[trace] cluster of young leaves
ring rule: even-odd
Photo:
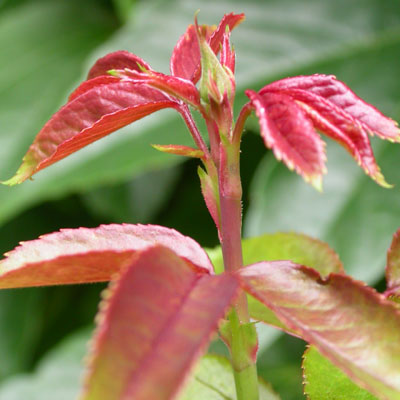
[[[177,393],[190,367],[199,356],[219,321],[233,303],[240,288],[263,304],[261,317],[251,311],[254,317],[307,340],[358,383],[382,399],[399,398],[397,359],[390,358],[400,350],[386,344],[397,341],[400,317],[395,306],[380,295],[344,274],[340,266],[323,272],[287,261],[254,263],[234,273],[215,275],[212,264],[198,244],[172,230],[155,226],[120,225],[93,229],[65,230],[22,245],[1,262],[0,284],[3,288],[113,280],[101,312],[83,398],[140,398],[169,399]],[[158,73],[137,56],[124,52],[117,52],[100,59],[90,71],[88,79],[70,97],[68,102],[44,127],[24,158],[24,162],[15,176],[5,183],[13,185],[21,182],[42,169],[115,130],[160,109],[168,107],[176,109],[188,123],[189,105],[204,113],[205,95],[194,86],[200,76],[201,52],[209,51],[208,57],[213,60],[222,46],[220,62],[223,67],[214,78],[217,82],[225,72],[234,72],[234,55],[229,44],[229,32],[243,19],[242,15],[228,14],[217,28],[191,25],[176,46],[171,61],[171,76]],[[344,145],[372,178],[385,185],[374,160],[366,133],[370,132],[391,140],[399,140],[399,133],[394,123],[357,97],[343,84],[328,76],[289,78],[266,86],[259,92],[248,91],[250,103],[244,107],[239,120],[242,125],[252,109],[256,111],[266,145],[307,180],[319,188],[324,168],[323,146],[314,130],[314,126]],[[160,150],[204,159],[205,149],[171,145]],[[206,202],[218,226],[218,220],[205,191]],[[386,337],[388,342],[377,343],[375,332]],[[212,88],[212,80],[207,90],[225,91],[227,86]],[[172,359],[175,364],[166,370],[164,361]],[[112,372],[119,377],[115,381],[107,379]],[[376,359],[384,360],[378,367]]]

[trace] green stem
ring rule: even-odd
[[[241,199],[242,193],[239,168],[239,145],[233,145],[227,141],[222,145],[225,153],[221,159],[219,175],[219,188],[221,219],[220,224],[221,242],[224,261],[225,271],[233,272],[243,266],[243,262],[241,242],[241,234],[242,216]],[[249,317],[246,293],[241,292],[230,315],[231,347],[231,353],[237,396],[237,400],[259,400],[256,365],[251,353],[252,345],[248,335]]]

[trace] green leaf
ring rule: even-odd
[[[232,368],[229,360],[222,356],[212,355],[206,355],[198,363],[183,392],[178,398],[178,400],[236,400],[235,386]],[[280,398],[272,389],[268,384],[260,380],[259,388],[260,392],[260,400],[278,400]]]
[[[246,21],[237,28],[233,37],[237,58],[237,79],[238,95],[235,100],[238,107],[246,101],[241,91],[248,87],[259,89],[275,77],[292,74],[295,68],[352,53],[356,46],[370,48],[383,37],[387,43],[396,41],[399,22],[398,1],[388,0],[384,6],[380,0],[370,0],[368,8],[362,0],[351,1],[341,0],[333,2],[283,0],[279,2],[262,2],[255,0],[222,0],[218,2],[207,0],[202,3],[200,21],[209,24],[218,22],[224,12],[246,12]],[[91,32],[83,22],[84,32],[70,28],[84,16],[81,1],[63,2],[63,7],[71,7],[69,13],[64,12],[55,17],[59,4],[50,1],[28,6],[23,2],[19,8],[9,9],[1,17],[11,28],[0,32],[5,44],[0,43],[0,48],[7,49],[24,45],[19,54],[26,55],[21,63],[10,50],[2,53],[0,60],[6,72],[0,82],[0,89],[6,102],[0,104],[4,114],[0,114],[1,137],[0,148],[6,151],[0,159],[1,180],[11,176],[36,133],[64,99],[73,80],[77,80],[83,56],[105,36]],[[148,143],[192,145],[191,141],[180,118],[166,111],[95,144],[37,176],[35,184],[26,184],[16,189],[0,188],[0,222],[25,208],[44,199],[59,197],[71,192],[84,192],[102,184],[125,181],[133,175],[143,173],[152,163],[161,166],[177,163],[176,158],[156,152]],[[168,2],[150,0],[136,4],[134,17],[110,40],[89,57],[88,66],[96,59],[113,50],[124,49],[132,51],[149,62],[154,69],[167,72],[171,53],[175,42],[184,32],[198,6],[196,0],[172,0]],[[66,47],[59,39],[67,40],[81,56],[78,66],[71,67],[73,51],[56,58]],[[30,74],[35,80],[21,80],[11,88],[10,82]],[[388,73],[398,70],[394,63],[387,66]],[[395,96],[398,92],[391,81],[388,87]],[[391,107],[380,107],[390,116]],[[52,95],[43,89],[46,82]],[[78,31],[89,36],[76,37]],[[85,48],[91,37],[95,42]],[[366,75],[356,74],[359,79]],[[39,102],[37,92],[42,94]],[[397,57],[394,51],[392,62]],[[375,79],[368,79],[369,85]],[[24,118],[19,117],[24,110]]]
[[[395,189],[385,190],[368,181],[353,163],[349,155],[336,145],[329,143],[327,151],[328,163],[328,172],[324,180],[324,194],[315,193],[294,175],[278,164],[267,155],[259,167],[253,180],[250,195],[252,200],[245,224],[245,236],[251,236],[278,230],[303,232],[325,241],[336,250],[343,262],[346,270],[357,278],[370,282],[376,282],[382,275],[386,251],[390,244],[392,234],[398,228],[400,195],[399,146],[375,142],[373,144],[378,163],[389,182],[395,185]],[[372,36],[365,40],[364,45],[355,45],[349,50],[320,62],[310,63],[292,72],[297,74],[322,73],[332,73],[345,82],[359,95],[395,119],[400,119],[399,107],[400,101],[400,84],[396,71],[400,70],[400,40],[397,32],[400,22],[400,3],[388,2],[388,10],[392,9],[391,27],[387,26],[388,31],[380,34],[371,27]],[[383,27],[381,18],[385,12],[377,2],[371,2],[374,7],[370,10],[359,8],[357,15],[368,20],[372,9],[377,17],[375,28]]]
[[[23,399],[36,400],[54,400],[55,396],[59,400],[70,400],[75,398],[79,392],[80,377],[83,370],[83,360],[90,334],[90,329],[72,335],[65,340],[47,355],[43,359],[33,373],[28,374],[18,375],[8,381],[0,387],[0,400],[19,400]]]
[[[361,388],[352,381],[340,370],[336,367],[327,359],[321,355],[315,347],[309,346],[304,355],[303,363],[304,383],[304,387],[305,393],[309,396],[309,400],[317,400],[321,399],[328,400],[337,400],[341,399],[352,400],[373,400],[377,398],[364,389]]]

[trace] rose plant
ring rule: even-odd
[[[226,14],[217,26],[199,25],[196,18],[176,44],[170,62],[170,76],[155,71],[141,58],[125,51],[114,52],[98,60],[89,72],[88,77],[70,96],[67,103],[46,123],[28,150],[16,175],[3,183],[7,185],[19,184],[43,169],[116,130],[161,109],[172,108],[182,116],[194,141],[194,148],[177,144],[153,145],[159,151],[198,159],[201,165],[198,170],[202,194],[219,236],[224,270],[220,271],[218,256],[211,259],[198,243],[172,229],[151,225],[104,225],[97,228],[65,229],[22,244],[0,261],[0,288],[9,288],[111,281],[101,304],[91,348],[81,399],[106,400],[164,400],[176,398],[197,398],[191,388],[190,374],[216,332],[229,348],[237,400],[279,399],[268,385],[259,382],[256,369],[257,345],[256,322],[264,322],[310,343],[303,360],[305,392],[311,399],[327,398],[324,371],[328,371],[335,384],[330,397],[400,399],[400,315],[395,301],[400,297],[400,233],[396,234],[388,254],[387,278],[388,289],[383,295],[346,274],[337,256],[326,244],[300,234],[280,234],[241,240],[242,194],[239,163],[241,138],[247,118],[254,112],[258,118],[262,139],[275,156],[317,189],[322,190],[322,176],[326,172],[324,144],[316,130],[341,144],[373,180],[383,187],[389,187],[375,161],[368,134],[400,143],[400,132],[396,123],[362,100],[334,76],[316,75],[287,78],[268,84],[258,91],[246,90],[249,101],[235,118],[233,108],[235,93],[235,52],[230,41],[231,31],[244,20],[244,14]],[[251,249],[258,246],[263,255],[273,243],[282,249],[280,260],[254,259]],[[208,139],[199,129],[193,117],[194,112],[204,118]],[[231,398],[210,378],[204,384],[214,388],[221,398]],[[206,361],[220,366],[225,362],[215,358]]]

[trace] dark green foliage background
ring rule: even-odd
[[[47,0],[3,0],[0,6],[0,180],[11,176],[38,130],[66,99],[67,95],[85,75],[92,61],[110,51],[126,48],[144,58],[156,69],[167,72],[169,56],[176,41],[198,8],[201,23],[217,23],[224,12],[245,11],[248,20],[232,34],[237,56],[238,109],[246,101],[242,91],[248,87],[256,89],[275,79],[297,74],[332,73],[352,87],[354,91],[395,119],[400,120],[400,6],[397,0],[336,0],[236,0],[109,1]],[[191,236],[208,248],[217,244],[217,236],[200,194],[195,162],[159,153],[150,147],[150,143],[192,144],[183,124],[173,112],[163,111],[98,142],[37,175],[34,180],[13,188],[0,187],[0,250],[5,253],[23,240],[33,239],[42,234],[60,229],[116,222],[153,223],[169,226]],[[279,230],[304,232],[327,241],[339,254],[350,274],[374,284],[382,280],[386,251],[392,234],[400,226],[400,147],[373,141],[379,162],[388,181],[397,185],[392,191],[382,189],[365,177],[346,152],[335,144],[328,144],[329,173],[326,177],[324,195],[319,194],[273,159],[259,138],[256,120],[251,119],[243,140],[242,170],[244,190],[244,232],[247,236]],[[47,398],[40,383],[33,383],[41,374],[36,370],[44,358],[71,354],[80,359],[89,329],[77,336],[75,331],[92,324],[103,284],[2,291],[0,297],[0,400]],[[302,398],[300,362],[303,345],[299,340],[278,335],[278,339],[265,341],[259,364],[260,373],[286,399]],[[59,385],[57,399],[70,398],[78,386],[78,379],[65,385],[66,393]],[[52,353],[63,339],[73,333],[77,339],[71,339],[65,348]],[[48,364],[50,369],[61,368],[62,361]],[[19,374],[28,372],[34,374],[28,378],[19,378]]]

